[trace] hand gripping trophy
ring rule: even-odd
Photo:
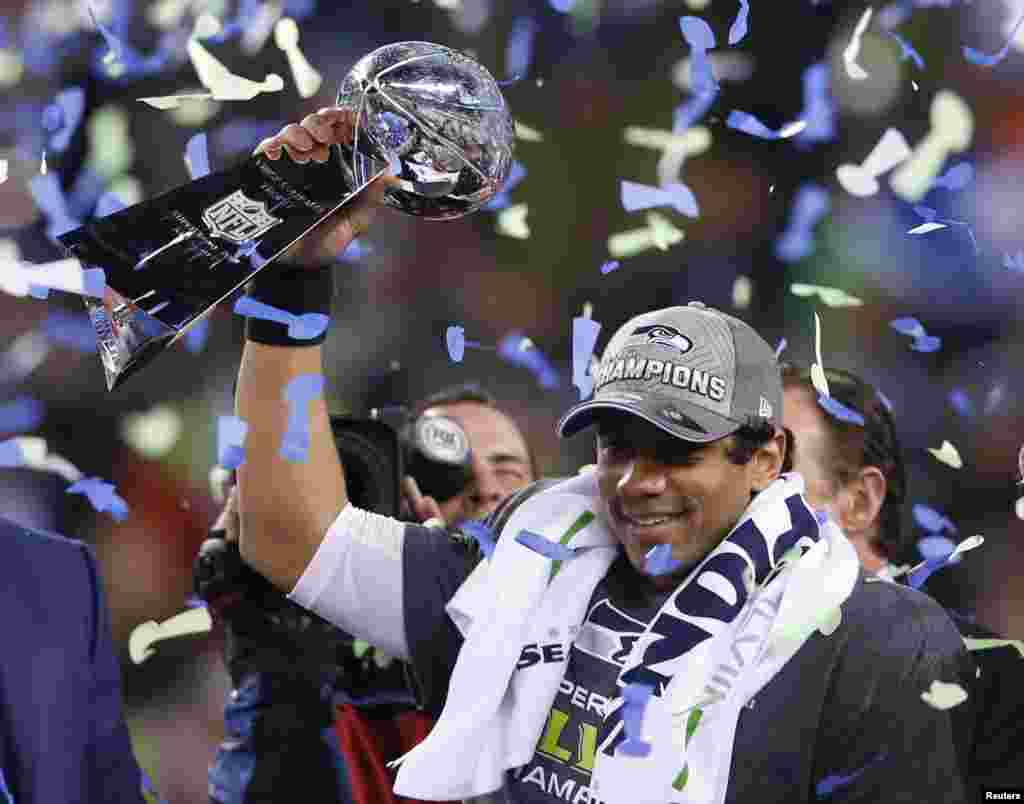
[[[334,145],[328,162],[299,165],[284,157],[274,161],[259,153],[231,169],[211,174],[169,192],[89,223],[60,237],[63,246],[87,268],[103,268],[107,285],[103,299],[84,296],[110,391],[181,337],[191,326],[384,172],[396,177],[385,192],[384,203],[411,215],[439,221],[456,218],[477,210],[499,191],[511,169],[514,134],[511,116],[497,83],[484,67],[464,54],[429,42],[400,42],[381,47],[360,59],[341,82],[336,105],[352,115],[354,137],[349,145]]]

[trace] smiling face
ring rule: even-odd
[[[633,415],[609,413],[598,418],[597,477],[609,524],[633,567],[643,573],[646,553],[657,544],[672,544],[672,557],[683,565],[671,575],[650,578],[653,585],[660,589],[672,588],[727,536],[749,504],[752,492],[760,491],[779,475],[784,447],[781,434],[756,451],[754,457],[746,464],[733,463],[728,454],[736,442],[733,435],[708,444],[694,444],[674,437],[642,419]]]

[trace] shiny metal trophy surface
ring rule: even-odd
[[[336,105],[352,112],[355,123],[351,146],[333,146],[330,161],[298,165],[284,155],[274,162],[261,155],[70,231],[58,239],[85,267],[105,270],[107,287],[103,300],[84,296],[110,391],[182,336],[186,330],[387,169],[399,180],[386,191],[385,203],[408,214],[435,220],[453,219],[477,210],[499,191],[511,168],[514,131],[511,116],[498,85],[483,66],[462,53],[429,42],[402,42],[381,47],[359,60],[341,83]]]

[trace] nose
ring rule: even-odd
[[[655,496],[664,493],[667,487],[667,470],[664,464],[651,458],[643,456],[637,456],[627,466],[617,484],[618,492],[624,496]]]
[[[473,476],[469,490],[469,501],[477,518],[483,517],[495,509],[504,497],[504,491],[494,470],[481,462],[475,462]]]

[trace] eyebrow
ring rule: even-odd
[[[486,459],[492,464],[514,463],[526,465],[530,462],[525,457],[511,453],[496,453],[489,455]]]

